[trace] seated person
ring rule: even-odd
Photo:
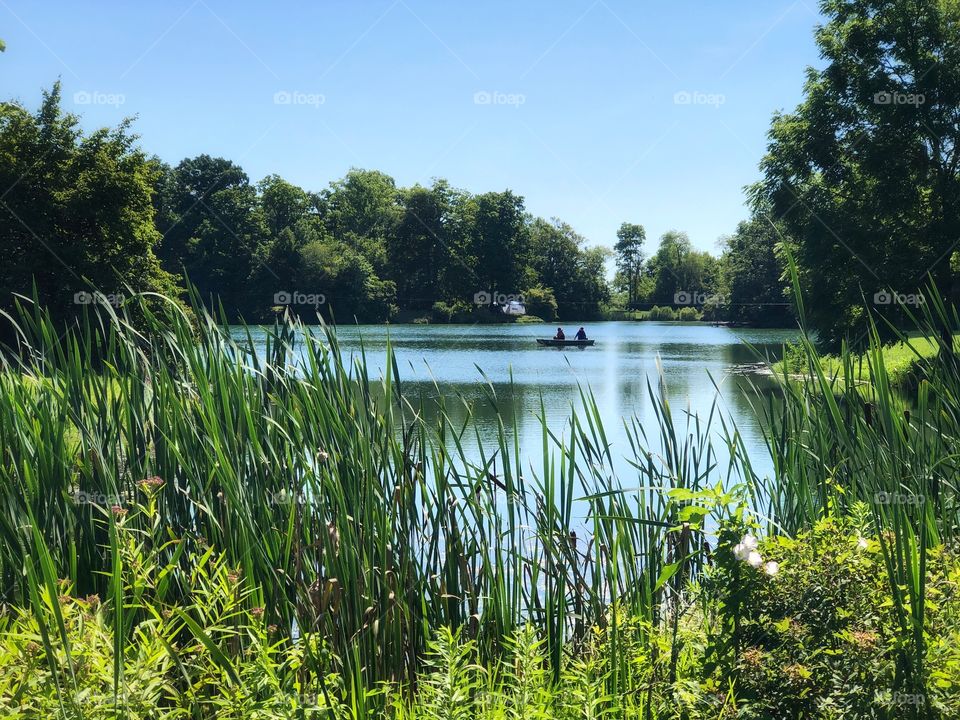
[[[583,327],[580,327],[575,337],[576,340],[586,340],[587,338],[585,331]]]
[[[565,340],[565,335],[562,329],[563,328],[558,327],[557,332],[554,338],[552,339],[559,340]]]

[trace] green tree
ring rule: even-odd
[[[798,268],[809,320],[825,345],[835,346],[845,337],[855,342],[864,328],[864,296],[870,306],[875,293],[890,291],[904,295],[917,294],[929,272],[942,288],[950,287],[949,255],[960,234],[960,189],[957,109],[960,105],[960,5],[954,0],[824,0],[819,6],[827,22],[817,30],[816,42],[826,63],[822,70],[809,69],[804,100],[793,113],[775,116],[771,128],[769,150],[761,165],[765,179],[752,192],[756,203],[768,202],[785,228]],[[903,319],[903,308],[894,303],[875,307],[895,323]]]
[[[699,302],[699,298],[709,297],[718,294],[721,289],[721,274],[718,260],[705,251],[694,250],[690,240],[686,233],[675,231],[669,231],[661,237],[658,249],[647,264],[646,271],[650,279],[650,290],[645,302],[658,305],[680,303]]]
[[[387,271],[387,239],[394,236],[402,216],[401,194],[390,176],[378,171],[351,169],[344,178],[331,184],[318,198],[318,204],[330,234],[339,240],[358,249],[368,260],[379,275],[384,276]]]
[[[301,188],[286,181],[274,174],[263,179],[257,186],[260,205],[265,224],[270,236],[275,238],[286,229],[291,228],[300,220],[307,217],[311,211],[311,199],[308,193]]]
[[[429,309],[437,301],[463,297],[463,288],[477,287],[477,275],[467,254],[465,234],[458,221],[457,207],[463,200],[463,196],[452,189],[445,180],[436,180],[430,189],[417,185],[402,192],[403,214],[394,234],[386,239],[390,278],[396,283],[398,299],[402,308]]]
[[[551,222],[538,218],[531,222],[530,233],[531,265],[541,285],[552,290],[556,298],[558,315],[560,319],[590,318],[599,314],[601,304],[609,300],[609,288],[605,279],[605,263],[610,251],[604,248],[586,248],[584,238],[578,234],[567,224],[555,219]]]
[[[642,225],[623,222],[617,232],[617,242],[614,247],[618,275],[627,293],[627,304],[631,307],[635,306],[639,299],[639,286],[644,260],[643,247],[646,237],[645,230]]]
[[[111,296],[132,290],[177,293],[174,277],[162,271],[153,250],[161,237],[155,228],[152,190],[160,169],[138,148],[128,120],[113,129],[103,128],[86,135],[78,128],[78,117],[62,111],[60,83],[44,96],[39,110],[33,114],[17,102],[0,103],[0,186],[6,189],[0,204],[0,306],[10,307],[13,293],[31,296],[35,285],[40,300],[58,317],[67,317],[77,310],[76,303],[89,300],[88,292],[94,289]]]
[[[221,303],[230,316],[256,313],[260,304],[244,285],[257,269],[257,258],[262,256],[268,233],[256,191],[241,168],[229,160],[201,155],[182,161],[175,169],[167,169],[158,189],[158,227],[164,236],[158,251],[164,266],[171,271],[182,269],[205,301]]]
[[[472,211],[470,221],[470,254],[482,287],[475,289],[489,291],[493,303],[497,293],[512,294],[518,292],[524,279],[524,270],[529,240],[529,229],[527,225],[523,199],[508,190],[503,192],[488,192],[469,199]]]
[[[735,233],[725,240],[726,249],[722,261],[728,304],[729,319],[736,322],[772,327],[782,327],[792,324],[794,320],[784,275],[784,266],[777,252],[780,236],[766,217],[755,217],[739,224]]]

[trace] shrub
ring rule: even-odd
[[[758,543],[753,568],[740,544],[744,527],[723,530],[714,565],[701,589],[707,602],[717,613],[717,622],[709,626],[704,679],[710,687],[733,688],[741,718],[802,717],[908,717],[916,708],[897,707],[908,703],[925,705],[954,717],[960,710],[957,693],[960,688],[960,666],[956,649],[943,652],[958,635],[957,561],[942,549],[932,551],[928,561],[927,593],[933,598],[925,630],[938,639],[926,665],[925,694],[906,685],[901,660],[903,632],[895,616],[880,542],[864,538],[855,520],[824,519],[795,539],[777,536]],[[920,709],[920,717],[938,716]]]
[[[524,291],[523,296],[525,308],[528,314],[538,317],[551,322],[557,319],[557,315],[558,305],[552,288],[548,288],[541,285],[536,285]]]
[[[666,307],[654,306],[649,312],[647,318],[648,320],[657,321],[672,321],[676,320],[676,313],[674,309],[670,307]]]
[[[677,314],[677,319],[681,321],[697,321],[701,319],[701,315],[694,307],[683,307]]]

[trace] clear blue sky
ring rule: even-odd
[[[651,246],[666,229],[687,230],[696,246],[710,250],[746,216],[742,187],[756,180],[772,112],[792,109],[800,99],[805,66],[820,64],[811,34],[818,20],[815,0],[644,2],[621,0],[485,0],[476,4],[435,0],[339,0],[308,3],[177,0],[162,2],[80,2],[0,0],[0,36],[8,45],[0,60],[3,96],[36,108],[42,90],[61,77],[66,105],[83,114],[85,126],[109,125],[134,114],[143,147],[171,163],[204,152],[233,159],[256,181],[271,172],[316,191],[354,166],[384,170],[405,185],[445,176],[455,186],[477,192],[510,188],[524,196],[530,212],[565,219],[593,243],[611,245],[622,220],[644,224]]]

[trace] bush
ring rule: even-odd
[[[674,309],[670,307],[666,307],[654,306],[649,312],[646,319],[653,321],[672,321],[676,320],[676,313]]]
[[[541,285],[536,285],[526,290],[522,293],[527,314],[538,317],[551,322],[557,319],[557,315],[558,305],[552,288],[548,288]]]
[[[677,319],[681,321],[697,321],[701,319],[700,313],[694,307],[683,307],[677,315]]]
[[[928,608],[926,631],[937,639],[925,665],[925,696],[905,685],[902,667],[904,632],[895,618],[881,543],[863,537],[856,521],[827,519],[795,539],[774,536],[757,544],[760,566],[755,568],[737,557],[734,549],[743,536],[743,528],[723,530],[713,566],[702,588],[706,602],[719,613],[717,622],[709,627],[703,679],[709,687],[734,688],[741,718],[846,717],[908,717],[916,707],[901,707],[927,702],[947,717],[959,714],[960,666],[955,643],[958,636],[957,561],[942,549],[932,551],[928,561],[928,594],[939,603]],[[920,717],[937,716],[920,710]]]

